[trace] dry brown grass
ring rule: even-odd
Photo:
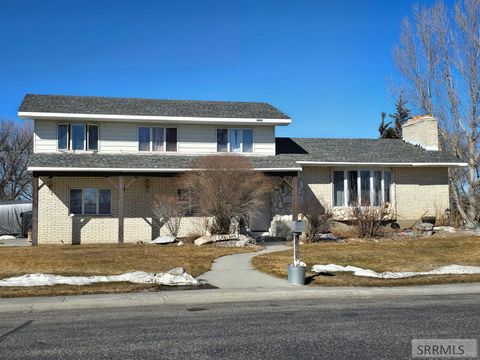
[[[480,237],[430,237],[432,238],[420,239],[392,240],[384,239],[377,242],[373,240],[353,240],[343,243],[319,243],[302,245],[300,249],[300,259],[307,264],[307,269],[311,269],[312,265],[335,263],[343,266],[348,265],[371,269],[378,272],[389,271],[427,271],[437,267],[450,264],[471,265],[480,266]],[[377,279],[355,276],[351,273],[337,273],[332,276],[315,276],[312,280],[312,284],[328,286],[387,286],[433,284],[461,282],[473,282],[480,281],[480,275],[462,275],[424,276],[405,279]],[[253,258],[253,265],[258,269],[278,277],[287,278],[287,267],[291,262],[291,250],[279,253],[265,254]],[[314,276],[310,272],[308,276]]]
[[[252,248],[225,248],[210,246],[204,246],[200,247],[192,245],[177,246],[139,245],[127,244],[123,245],[110,244],[106,245],[47,245],[25,248],[0,248],[0,278],[23,275],[30,273],[49,273],[68,276],[113,275],[133,271],[160,272],[168,270],[174,267],[182,267],[193,276],[197,276],[209,270],[214,259],[221,256],[237,253],[250,252]],[[97,284],[85,286],[72,286],[64,285],[26,288],[22,287],[6,287],[0,288],[0,297],[53,295],[66,295],[96,293],[112,293],[136,291],[152,288],[152,285],[124,283],[113,283],[109,284]]]

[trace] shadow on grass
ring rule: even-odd
[[[312,283],[315,279],[316,278],[320,276],[330,277],[335,276],[335,274],[327,272],[324,272],[320,273],[308,276],[305,279],[305,285],[308,285]]]

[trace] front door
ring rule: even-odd
[[[250,230],[254,232],[263,232],[267,231],[270,227],[271,222],[270,201],[270,194],[268,193],[262,197],[262,203],[258,209],[258,211],[250,216]]]

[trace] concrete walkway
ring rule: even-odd
[[[280,279],[261,272],[254,269],[250,261],[254,257],[262,254],[283,251],[291,248],[282,244],[266,245],[264,250],[253,253],[238,254],[221,257],[216,259],[212,265],[211,270],[200,276],[199,279],[205,281],[210,284],[221,289],[282,288],[295,286],[289,284],[287,280]]]

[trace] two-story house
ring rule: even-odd
[[[433,215],[445,212],[449,207],[448,167],[466,166],[453,156],[439,150],[437,121],[431,117],[412,118],[403,127],[404,140],[367,139],[275,138],[275,127],[290,125],[291,118],[267,103],[203,101],[194,101],[47,95],[26,95],[18,113],[19,117],[34,120],[34,152],[28,164],[33,176],[33,243],[68,243],[149,241],[164,230],[152,214],[152,199],[157,192],[180,193],[179,176],[186,171],[192,171],[192,160],[203,155],[234,153],[250,157],[256,170],[275,177],[277,188],[265,198],[260,213],[249,222],[251,231],[268,231],[275,216],[298,217],[298,195],[314,197],[333,210],[338,218],[345,220],[346,209],[359,202],[363,205],[377,206],[388,201],[399,221],[415,221],[424,214]],[[188,235],[202,219],[193,216],[185,219],[181,229],[181,235]]]

